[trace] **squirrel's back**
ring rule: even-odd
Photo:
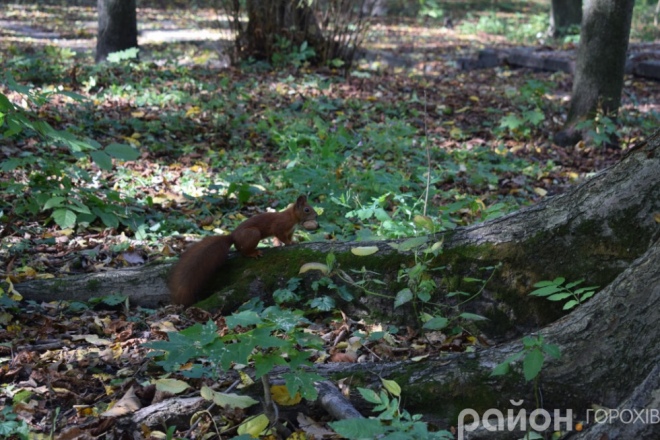
[[[227,258],[232,242],[231,235],[223,236],[210,236],[190,246],[182,255],[179,261],[174,267],[170,275],[168,283],[173,303],[188,306],[202,299],[200,295],[218,269],[223,265]]]

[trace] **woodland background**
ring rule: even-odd
[[[387,16],[369,18],[365,39],[350,69],[339,60],[317,66],[311,48],[282,40],[269,58],[233,60],[227,22],[218,3],[138,2],[139,60],[129,51],[95,65],[96,5],[83,2],[1,2],[0,59],[3,70],[0,105],[0,216],[2,220],[0,269],[4,275],[0,332],[3,436],[56,436],[128,435],[134,427],[112,426],[110,420],[193,389],[233,383],[234,375],[220,375],[207,363],[183,373],[159,357],[157,367],[142,343],[172,341],[171,330],[191,326],[178,348],[191,345],[217,325],[222,335],[239,325],[202,310],[183,312],[172,307],[134,308],[123,295],[108,294],[94,300],[98,279],[74,290],[67,277],[78,274],[114,274],[125,268],[161,267],[199,236],[226,233],[247,216],[268,209],[280,209],[304,192],[320,211],[320,231],[300,233],[301,240],[338,243],[427,236],[491,220],[561,194],[619,161],[634,144],[648,138],[660,125],[660,81],[626,74],[619,116],[597,114],[583,126],[590,136],[568,147],[558,147],[552,140],[566,119],[572,83],[571,72],[521,68],[503,62],[488,68],[470,68],[482,49],[508,50],[524,47],[572,61],[579,38],[579,26],[555,38],[548,36],[549,2],[486,1],[390,2]],[[478,350],[480,333],[473,325],[482,318],[478,308],[454,317],[433,307],[406,311],[409,321],[396,316],[357,323],[344,315],[341,301],[376,286],[380,273],[340,271],[330,258],[319,263],[333,274],[347,275],[352,283],[342,284],[330,276],[308,283],[295,278],[283,280],[275,298],[296,307],[269,312],[255,300],[252,304],[263,316],[239,315],[243,325],[288,334],[274,322],[307,318],[319,339],[342,344],[320,345],[305,340],[302,331],[288,335],[290,357],[299,346],[316,350],[313,360],[370,354],[339,334],[356,336],[382,361]],[[654,22],[656,2],[636,1],[629,50],[643,59],[658,59],[660,30]],[[417,254],[415,262],[392,276],[399,282],[390,299],[403,305],[437,290],[426,271],[442,271]],[[486,289],[497,266],[493,263],[461,275],[443,274],[449,292],[467,298]],[[397,415],[392,429],[426,438],[430,433],[393,406],[399,397],[393,384],[386,382],[387,404],[382,394],[361,396]],[[224,406],[224,428],[233,435],[250,410],[235,402]],[[438,437],[450,436],[458,411],[427,414]],[[21,281],[56,280],[38,293],[44,296],[20,303]],[[319,436],[329,433],[325,418],[312,411],[306,415]],[[49,302],[58,291],[85,301]],[[310,380],[296,386],[309,401],[314,391]],[[558,289],[579,279],[544,279]],[[552,346],[537,339],[529,346],[553,352]],[[166,420],[171,435],[186,422]],[[206,431],[214,429],[207,417],[195,428]],[[530,327],[491,339],[526,334]],[[403,241],[411,250],[424,242]],[[150,348],[174,351],[167,343]],[[298,265],[318,262],[303,256]],[[162,374],[172,369],[176,380]]]

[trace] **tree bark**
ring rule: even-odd
[[[306,3],[293,0],[275,0],[266,2],[255,0],[248,0],[246,4],[248,19],[247,29],[245,36],[247,43],[247,54],[258,59],[269,59],[272,55],[280,50],[278,37],[283,40],[287,40],[295,47],[299,47],[305,40],[312,48],[320,48],[324,43],[323,35],[312,10]]]
[[[577,0],[552,0],[551,5],[550,24],[549,35],[555,38],[565,34],[567,29],[572,26],[580,26],[582,19],[582,2]]]
[[[98,16],[98,30],[95,62],[100,62],[106,60],[109,54],[138,46],[137,39],[137,27],[136,4],[136,0],[98,0],[97,6]]]
[[[555,142],[562,146],[571,146],[584,137],[586,133],[575,127],[579,122],[593,118],[599,110],[606,115],[615,116],[620,105],[626,56],[631,25],[634,0],[585,0],[584,4],[583,17],[572,92],[571,104],[566,123],[563,128],[555,137]]]

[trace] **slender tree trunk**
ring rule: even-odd
[[[551,5],[550,23],[549,36],[556,37],[563,35],[570,26],[580,26],[582,19],[582,2],[579,0],[552,0]]]
[[[110,53],[120,51],[138,46],[137,41],[137,31],[136,0],[98,0],[97,6],[98,14],[98,32],[95,62],[104,61]]]
[[[607,115],[615,116],[620,105],[627,48],[631,25],[634,0],[585,0],[578,53],[572,93],[571,105],[564,128],[555,137],[555,142],[562,146],[571,146],[584,137],[575,126],[579,122],[593,118],[599,110]]]

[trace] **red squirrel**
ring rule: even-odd
[[[255,258],[262,256],[262,252],[256,249],[260,240],[274,236],[276,240],[285,245],[293,244],[292,237],[297,224],[302,223],[306,229],[315,229],[319,226],[316,220],[317,215],[313,207],[308,204],[306,195],[301,195],[293,205],[281,212],[270,212],[258,214],[239,224],[235,230],[228,235],[207,237],[189,247],[181,256],[178,262],[172,270],[168,283],[173,303],[189,306],[203,298],[202,294],[216,272],[225,262],[232,245],[245,256]]]

